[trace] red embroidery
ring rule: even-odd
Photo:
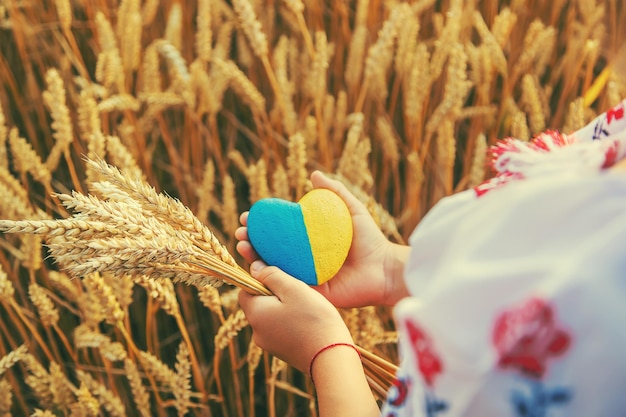
[[[393,398],[389,397],[387,400],[389,404],[395,407],[401,407],[405,402],[407,398],[408,394],[409,388],[407,380],[403,379],[399,379],[395,378],[393,382],[393,387],[395,388],[397,395]]]
[[[556,326],[552,307],[540,298],[531,298],[519,307],[505,312],[496,320],[493,333],[493,342],[499,354],[499,366],[503,368],[510,367],[516,369],[529,376],[541,378],[546,370],[546,363],[549,357],[563,354],[569,347],[571,340],[567,333]]]
[[[408,319],[405,323],[410,340],[416,356],[418,360],[418,370],[423,377],[425,382],[428,386],[432,386],[434,382],[435,376],[443,371],[443,369],[441,361],[433,349],[431,341],[423,331],[412,320]]]
[[[611,109],[606,112],[607,124],[612,124],[610,123],[614,120],[621,120],[624,116],[624,105],[625,104],[621,103],[620,104]]]
[[[523,179],[522,175],[518,173],[512,173],[506,172],[490,179],[473,188],[478,198],[479,197],[493,189],[499,188],[505,185],[511,181],[519,179]]]
[[[619,145],[620,145],[619,141],[613,141],[605,151],[605,159],[602,168],[608,168],[614,165],[617,161],[619,153]]]
[[[574,139],[569,136],[562,133],[556,130],[548,130],[540,134],[533,139],[530,143],[535,149],[539,150],[550,151],[556,148],[567,146],[573,143]]]
[[[511,138],[506,138],[499,141],[489,149],[490,157],[488,164],[496,175],[473,188],[478,198],[491,190],[502,186],[514,180],[525,179],[523,172],[513,171],[509,168],[514,154],[545,153],[550,152],[555,149],[569,145],[574,142],[574,138],[554,130],[549,130],[535,137],[531,142],[524,142]],[[519,170],[519,166],[515,167]]]

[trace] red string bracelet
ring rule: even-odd
[[[313,380],[313,374],[312,374],[314,362],[320,354],[329,349],[339,346],[345,346],[350,347],[355,350],[359,357],[360,359],[361,355],[360,352],[354,344],[342,342],[337,342],[339,343],[334,343],[327,345],[323,347],[314,354],[310,362],[309,367],[309,374],[311,378],[312,382]]]

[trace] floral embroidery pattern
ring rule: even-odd
[[[548,408],[553,405],[564,404],[572,397],[568,389],[559,387],[555,388],[545,387],[541,380],[546,372],[548,359],[565,354],[571,344],[571,337],[556,325],[554,312],[551,306],[540,298],[531,298],[518,307],[507,311],[498,317],[495,323],[493,333],[493,342],[499,357],[499,366],[503,369],[512,369],[519,372],[524,379],[526,385],[523,389],[514,391],[511,397],[511,401],[518,416],[531,417],[543,417],[547,415]]]
[[[609,110],[605,113],[605,117],[598,118],[594,126],[592,140],[600,140],[611,135],[611,132],[609,126],[613,123],[617,121],[621,121],[624,117],[624,102],[622,102],[617,105]]]
[[[387,402],[394,407],[398,407],[402,406],[405,402],[407,398],[409,389],[409,381],[405,379],[400,378],[394,380],[392,388],[389,392],[394,391],[394,394],[389,396],[387,399]]]
[[[547,359],[552,356],[560,355],[569,347],[570,338],[564,331],[557,328],[554,319],[552,308],[542,300],[537,298],[532,298],[517,309],[508,311],[501,315],[496,321],[493,334],[493,342],[500,356],[499,365],[504,368],[509,367],[516,368],[525,374],[536,377],[541,378],[545,372]]]
[[[559,387],[555,388],[547,388],[539,381],[530,380],[528,384],[526,392],[519,390],[514,391],[511,396],[511,400],[514,410],[519,417],[547,417],[549,407],[567,403],[571,397],[571,393],[568,389]]]
[[[409,319],[405,323],[407,332],[414,351],[414,355],[417,359],[418,371],[421,374],[426,385],[425,404],[425,409],[427,417],[433,417],[447,410],[449,405],[444,400],[438,399],[434,393],[434,387],[435,377],[443,371],[443,367],[442,362],[436,353],[429,338],[426,334],[414,321]]]
[[[415,356],[418,360],[418,370],[423,377],[425,382],[428,386],[432,387],[436,375],[442,372],[443,368],[440,360],[434,351],[431,342],[424,332],[418,327],[416,323],[411,320],[407,320],[406,327],[410,340],[414,350]]]
[[[617,105],[608,111],[606,113],[607,124],[611,124],[614,120],[620,120],[625,117],[624,116],[625,114],[624,103],[622,102]]]
[[[478,198],[493,189],[499,188],[510,182],[531,177],[581,168],[588,169],[605,169],[613,165],[622,158],[626,157],[626,135],[622,134],[626,126],[626,110],[624,101],[599,116],[591,123],[572,134],[564,134],[554,130],[549,130],[540,134],[528,142],[510,138],[500,140],[488,150],[489,165],[496,175],[473,188]],[[569,148],[566,152],[558,151],[563,148]],[[596,146],[593,142],[601,142],[600,146]]]
[[[517,180],[524,179],[525,175],[522,173],[524,165],[531,165],[538,162],[535,161],[537,155],[548,153],[554,150],[574,143],[574,138],[570,136],[562,134],[555,130],[549,130],[533,138],[530,142],[526,142],[511,138],[507,138],[499,141],[489,149],[489,165],[496,174],[496,176],[485,181],[474,188],[475,193],[479,197],[493,189],[499,188],[504,185],[512,181]]]

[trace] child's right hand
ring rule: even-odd
[[[239,304],[243,310],[252,328],[255,343],[263,349],[280,358],[301,371],[307,372],[311,359],[315,353],[325,346],[335,343],[353,343],[350,333],[336,308],[326,299],[303,282],[287,274],[276,267],[268,267],[261,261],[254,261],[251,266],[251,274],[272,292],[272,296],[252,295],[244,291],[239,292]]]
[[[337,307],[359,307],[369,305],[393,305],[408,294],[403,278],[404,264],[408,256],[409,248],[405,246],[394,244],[385,238],[366,208],[341,182],[329,178],[316,170],[310,177],[314,188],[326,188],[338,194],[345,202],[351,214],[353,225],[353,241],[346,260],[336,276],[322,285],[313,287],[322,294]],[[239,241],[237,245],[238,252],[250,263],[259,258],[249,242],[247,232],[247,211],[239,218],[243,226],[236,231],[235,236]]]

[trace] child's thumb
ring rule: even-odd
[[[251,266],[251,270],[252,276],[263,284],[276,296],[280,299],[282,294],[283,295],[287,294],[293,286],[306,285],[306,284],[286,273],[280,269],[274,266],[267,266],[260,261],[256,261]],[[260,264],[255,265],[258,262]]]

